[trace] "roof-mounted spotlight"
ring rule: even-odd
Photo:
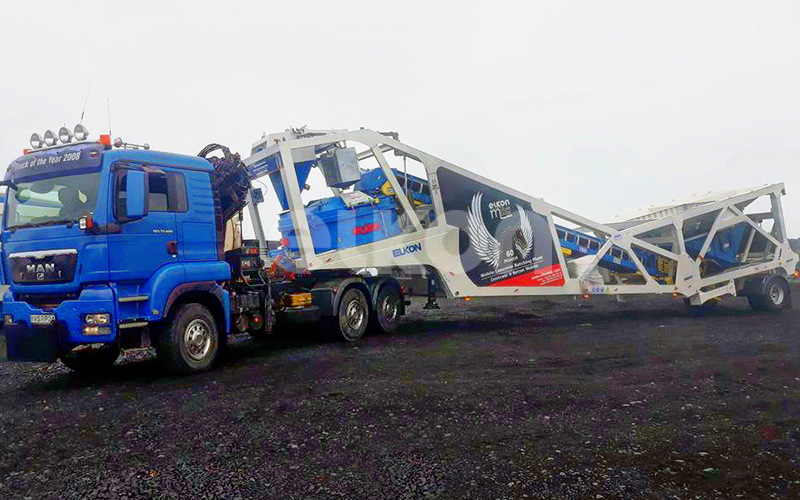
[[[71,142],[73,137],[73,135],[72,131],[65,126],[59,129],[59,139],[63,144],[67,144]]]
[[[33,133],[30,138],[30,143],[33,149],[38,149],[42,147],[44,143],[42,137],[37,133]]]
[[[147,143],[141,144],[127,143],[122,140],[121,137],[117,137],[113,143],[114,147],[118,148],[131,149],[138,149],[149,150],[151,146]]]
[[[51,130],[47,130],[44,135],[44,140],[45,144],[49,147],[55,146],[57,143],[57,137],[55,133]]]
[[[77,141],[84,141],[88,138],[89,132],[87,128],[81,124],[79,124],[74,127],[74,136]]]

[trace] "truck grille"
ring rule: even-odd
[[[74,274],[77,258],[77,249],[54,249],[52,250],[12,253],[8,255],[10,271],[10,280],[16,283],[29,284],[63,283],[72,281]]]

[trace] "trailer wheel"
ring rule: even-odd
[[[756,310],[771,311],[777,311],[786,308],[790,301],[790,289],[787,281],[783,278],[779,276],[770,276],[763,285],[763,292],[748,294],[748,301],[751,307]]]
[[[374,314],[370,319],[370,326],[373,331],[388,333],[395,331],[399,325],[402,305],[400,293],[397,287],[389,284],[382,287],[378,294],[375,305]]]
[[[219,338],[215,320],[207,308],[200,304],[194,303],[180,305],[177,310],[171,313],[161,333],[161,338],[156,347],[157,357],[165,368],[171,371],[186,373],[202,371],[211,367],[216,358],[219,351]]]
[[[89,349],[77,352],[70,352],[60,355],[60,361],[73,371],[82,374],[95,374],[107,371],[115,362],[119,356],[120,352],[118,345],[110,345],[100,349]]]
[[[338,319],[339,331],[343,339],[349,342],[354,342],[360,339],[364,334],[369,324],[370,314],[368,302],[363,292],[358,288],[353,287],[347,290],[343,296],[339,305],[338,312]]]

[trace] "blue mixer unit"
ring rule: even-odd
[[[393,198],[386,196],[375,198],[375,203],[366,204],[349,209],[339,197],[333,197],[312,201],[305,209],[314,246],[315,253],[319,253],[353,247],[382,240],[400,233],[397,217],[397,208]],[[291,252],[298,252],[298,244],[290,212],[286,211],[279,216],[279,229],[283,237],[282,244]]]

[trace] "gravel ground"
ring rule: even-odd
[[[800,498],[800,366],[796,331],[800,308],[773,314],[754,314],[742,300],[725,301],[702,318],[692,318],[682,303],[667,297],[646,297],[619,303],[602,297],[585,302],[571,299],[455,302],[442,301],[442,311],[422,311],[418,302],[398,333],[365,337],[357,345],[319,342],[312,331],[233,345],[218,368],[189,378],[161,374],[146,356],[122,358],[108,377],[78,378],[61,365],[0,363],[0,499],[47,499],[450,498]]]

